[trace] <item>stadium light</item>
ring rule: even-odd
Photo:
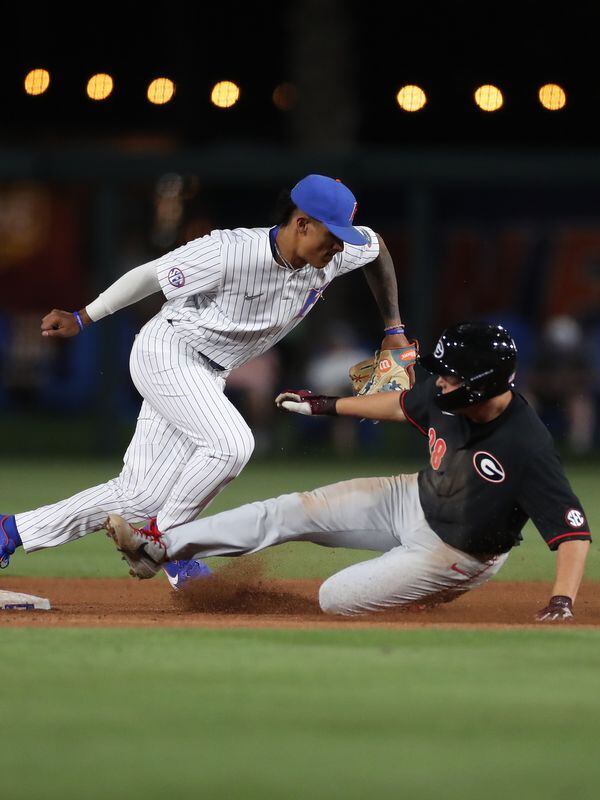
[[[282,111],[288,111],[294,108],[297,101],[298,95],[296,87],[292,83],[284,82],[275,87],[272,98],[275,107]]]
[[[98,101],[103,100],[110,96],[113,90],[114,84],[112,77],[108,74],[103,73],[99,73],[92,76],[88,81],[86,89],[89,98]]]
[[[396,98],[398,105],[404,110],[410,112],[414,112],[418,111],[424,107],[427,101],[426,93],[419,86],[413,85],[405,85],[397,93]]]
[[[32,95],[41,95],[48,89],[50,82],[50,75],[47,70],[38,68],[28,72],[24,80],[24,87],[27,94]]]
[[[229,108],[236,104],[240,95],[240,89],[236,84],[230,81],[219,81],[213,88],[211,92],[211,102],[216,106],[220,108]]]
[[[161,77],[152,80],[147,89],[147,98],[151,103],[159,105],[168,103],[173,97],[175,93],[175,85],[173,81],[168,78]]]
[[[492,112],[497,110],[503,106],[503,95],[499,88],[493,85],[487,84],[479,87],[474,94],[476,104],[483,110],[487,112]]]
[[[545,84],[539,89],[538,96],[541,104],[547,109],[553,111],[562,109],[566,103],[566,94],[563,88],[556,84]]]

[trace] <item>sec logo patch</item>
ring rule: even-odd
[[[168,273],[168,282],[176,288],[180,288],[185,285],[185,277],[181,269],[175,267],[170,269]]]
[[[485,451],[477,451],[473,457],[473,465],[476,471],[484,480],[494,483],[500,483],[504,481],[506,476],[504,468],[497,458],[491,454]]]
[[[585,522],[585,518],[583,514],[580,510],[576,509],[570,509],[565,516],[566,521],[570,527],[575,528],[579,528],[583,526]]]

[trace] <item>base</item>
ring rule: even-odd
[[[51,605],[48,599],[26,594],[8,591],[0,590],[0,611],[21,611],[44,610],[51,610]]]

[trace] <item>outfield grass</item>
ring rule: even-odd
[[[157,799],[199,796],[231,800],[407,798],[411,800],[504,800],[508,797],[530,800],[586,800],[597,797],[600,772],[595,746],[600,734],[600,699],[597,690],[600,661],[600,631],[558,628],[523,631],[258,630],[144,629],[0,629],[0,717],[3,731],[1,797],[8,800]],[[120,468],[116,462],[21,462],[0,466],[0,509],[13,512],[50,502],[111,477]],[[415,467],[396,463],[255,463],[214,502],[211,512],[259,498],[360,475],[389,474]],[[11,574],[106,576],[126,573],[105,536],[91,535],[74,544],[12,559]],[[261,556],[271,573],[286,576],[324,576],[366,555],[357,551],[335,551],[310,545],[292,545],[271,550]],[[551,578],[555,561],[533,529],[527,528],[525,545],[513,554],[501,576],[507,579]],[[600,518],[594,470],[577,467],[568,470],[594,525]],[[594,544],[588,576],[600,579],[600,561]]]
[[[123,798],[153,800],[188,797],[241,799],[388,798],[479,800],[597,798],[600,779],[597,743],[600,732],[600,700],[597,689],[600,666],[600,631],[542,630],[536,632],[332,631],[73,630],[6,630],[1,632],[0,703],[2,718],[2,796],[8,800]]]
[[[295,461],[280,460],[275,462],[254,462],[215,500],[206,513],[213,513],[251,501],[291,491],[310,489],[320,485],[363,475],[384,475],[416,470],[419,465],[393,461]],[[119,462],[93,461],[11,461],[0,466],[0,510],[7,512],[21,511],[58,500],[117,474],[120,468]],[[11,560],[11,575],[87,576],[114,576],[127,574],[125,566],[115,555],[113,547],[104,536],[95,534],[69,545],[29,555],[20,554]],[[325,577],[351,563],[370,557],[365,551],[333,550],[308,544],[293,544],[272,549],[259,556],[269,573],[282,577]],[[533,526],[529,524],[525,530],[525,544],[514,550],[497,580],[550,580],[553,575],[555,557],[548,549]],[[595,465],[574,465],[567,469],[575,490],[581,497],[593,529],[600,530],[600,498],[598,494],[599,467]],[[600,580],[600,549],[593,543],[586,575],[588,579]]]

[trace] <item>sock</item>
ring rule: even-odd
[[[1,523],[3,530],[14,545],[16,547],[22,546],[22,542],[16,525],[15,516],[13,515],[4,517],[1,521]]]

